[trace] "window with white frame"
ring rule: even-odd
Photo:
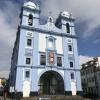
[[[30,78],[30,71],[31,70],[27,69],[25,71],[25,78]]]
[[[68,47],[68,51],[72,51],[72,45],[69,44]]]
[[[33,24],[33,15],[31,14],[29,14],[28,19],[28,25],[32,26]]]
[[[69,33],[70,33],[70,27],[69,23],[66,23],[66,32]]]
[[[46,65],[46,55],[45,54],[41,54],[40,57],[40,65]]]
[[[73,61],[68,62],[70,63],[70,67],[73,68],[74,66]]]
[[[62,65],[62,58],[63,57],[59,56],[57,58],[57,66],[61,67]]]
[[[55,38],[51,36],[49,38],[48,36],[48,41],[47,46],[48,44],[48,49],[55,49]]]
[[[54,45],[53,41],[52,37],[51,39],[50,37],[48,40],[48,46],[49,48],[53,48],[53,43]]]
[[[32,45],[32,39],[31,38],[27,38],[27,46],[31,47]]]
[[[31,58],[30,57],[26,57],[26,64],[29,65],[31,64]]]
[[[48,54],[49,62],[50,65],[54,65],[55,63],[55,53],[52,51],[51,50]]]
[[[72,81],[74,78],[74,72],[71,72],[70,74]]]

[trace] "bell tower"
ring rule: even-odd
[[[55,24],[58,28],[62,29],[65,33],[71,35],[69,34],[74,35],[75,35],[74,24],[75,19],[73,18],[75,17],[71,16],[73,15],[68,12],[64,11],[60,13],[58,19],[57,19]]]
[[[38,91],[37,88],[38,90],[37,84],[35,87],[36,79],[34,82],[34,77],[37,78],[37,74],[39,74],[34,70],[32,68],[34,62],[34,65],[37,65],[38,61],[38,56],[35,57],[35,55],[39,55],[37,54],[38,52],[38,42],[37,37],[38,39],[38,34],[35,34],[34,30],[33,32],[34,27],[38,26],[39,24],[39,14],[40,12],[39,7],[32,2],[30,1],[27,2],[26,1],[22,7],[20,17],[21,20],[18,32],[18,40],[16,40],[16,44],[17,42],[19,46],[18,49],[18,58],[16,72],[16,80],[15,87],[16,91],[20,92],[21,90],[23,93],[23,97],[29,97],[30,94],[31,96],[31,91]],[[36,76],[32,76],[32,73],[36,74],[34,75]],[[22,86],[20,85],[23,84]],[[33,84],[34,86],[31,85]],[[34,57],[33,55],[34,53]],[[37,42],[34,42],[35,41]]]
[[[34,4],[33,2],[29,1],[30,2],[25,2],[22,8],[21,15],[20,14],[21,20],[21,25],[28,26],[32,27],[33,26],[37,24],[39,24],[39,15],[40,11],[39,6]]]

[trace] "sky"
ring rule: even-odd
[[[88,58],[100,56],[100,0],[30,0],[34,2],[36,3],[34,4],[39,4],[41,9],[40,18],[45,21],[50,14],[54,19],[55,20],[58,16],[59,13],[63,11],[67,11],[71,13],[75,18],[76,19],[75,22],[76,33],[78,37],[78,51],[80,56],[80,60],[81,58],[84,59],[80,61],[84,61],[85,59],[84,57]],[[0,76],[3,76],[1,75],[7,76],[7,72],[8,74],[10,69],[11,56],[13,49],[16,36],[17,28],[19,24],[20,20],[19,18],[21,7],[24,2],[25,1],[29,1],[29,0],[0,0]]]

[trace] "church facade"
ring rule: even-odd
[[[48,17],[47,23],[45,25],[41,25],[39,21],[40,19],[40,10],[38,6],[33,3],[33,2],[29,1],[24,3],[20,16],[21,22],[20,21],[20,26],[18,27],[18,31],[16,36],[16,40],[14,46],[11,62],[11,68],[9,77],[10,91],[11,93],[11,87],[19,93],[23,93],[23,97],[29,97],[30,95],[49,94],[58,94],[73,95],[77,95],[82,93],[81,83],[79,62],[78,56],[77,41],[77,37],[75,33],[74,19],[72,15],[65,11],[61,12],[55,22],[54,22],[52,16]]]

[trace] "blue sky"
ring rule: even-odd
[[[100,56],[100,10],[100,0],[30,0],[36,3],[40,4],[41,12],[41,19],[47,20],[45,19],[50,15],[50,11],[54,19],[56,19],[57,18],[59,13],[63,11],[67,11],[73,14],[74,17],[75,15],[76,22],[75,20],[76,31],[78,38],[78,43],[79,55],[86,56],[94,56],[92,57]],[[10,69],[10,64],[11,56],[13,48],[14,43],[16,36],[17,27],[18,27],[20,21],[19,17],[21,5],[22,5],[24,1],[29,1],[27,0],[0,0],[0,66],[0,71],[5,71]]]

